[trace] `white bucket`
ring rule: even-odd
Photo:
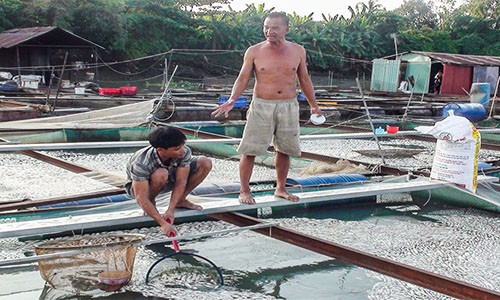
[[[42,76],[38,75],[17,75],[12,78],[13,81],[20,82],[19,86],[23,88],[34,89],[38,89],[39,84],[42,80]]]
[[[93,81],[94,79],[95,73],[89,72],[87,72],[86,75],[86,80],[89,81]]]
[[[84,95],[85,93],[85,87],[75,87],[75,94],[80,95]]]
[[[13,76],[12,75],[10,72],[0,72],[0,80],[4,79],[7,80],[11,80]]]

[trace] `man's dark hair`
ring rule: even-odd
[[[274,12],[269,13],[266,18],[278,18],[282,19],[283,24],[289,27],[289,19],[286,13],[282,12],[276,12],[272,11]]]
[[[149,134],[148,140],[152,147],[157,148],[165,148],[176,147],[184,144],[187,139],[185,135],[178,129],[173,127],[159,127]]]

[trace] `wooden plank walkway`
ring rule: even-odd
[[[392,193],[400,193],[449,187],[450,183],[424,178],[407,182],[374,183],[372,182],[357,186],[350,187],[334,190],[295,193],[302,199],[295,203],[285,200],[277,200],[273,195],[256,197],[256,205],[241,205],[236,198],[190,196],[190,200],[202,206],[204,209],[200,211],[183,209],[176,209],[176,219],[180,221],[184,218],[219,213],[254,210],[259,208],[295,205],[300,205],[308,203],[333,202],[337,200],[348,199]],[[78,233],[85,230],[105,230],[106,227],[139,226],[153,222],[151,218],[144,215],[140,208],[120,211],[116,211],[119,207],[120,203],[103,207],[101,213],[77,215],[40,220],[8,223],[0,224],[0,238],[8,238],[47,234],[71,231]],[[158,209],[163,212],[167,207],[163,206]],[[110,207],[117,207],[111,210]]]
[[[79,174],[92,179],[107,184],[117,187],[123,186],[126,182],[126,178],[121,176],[116,175],[106,172],[94,170],[91,171],[82,173]]]

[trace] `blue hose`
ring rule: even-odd
[[[116,203],[126,201],[134,199],[128,195],[124,193],[125,194],[120,194],[108,196],[93,198],[75,201],[61,203],[45,205],[38,206],[39,209],[48,208],[56,208],[72,206],[90,205],[101,204],[112,203]]]
[[[286,182],[287,184],[305,186],[329,185],[335,183],[347,183],[352,182],[365,181],[369,179],[365,176],[360,174],[322,174],[320,175],[310,176],[295,178],[287,178]]]

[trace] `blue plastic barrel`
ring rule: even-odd
[[[451,103],[443,107],[442,115],[443,119],[449,116],[448,112],[453,110],[454,115],[464,117],[471,121],[471,122],[475,122],[483,120],[486,118],[487,114],[485,107],[481,104],[477,103],[467,103],[461,104]]]
[[[58,208],[72,206],[91,205],[111,203],[116,203],[126,201],[134,199],[128,195],[124,193],[124,194],[113,195],[109,196],[99,197],[81,200],[61,203],[38,206],[39,209],[48,208]]]
[[[365,176],[360,174],[322,174],[320,175],[310,176],[295,178],[287,178],[286,182],[287,184],[305,186],[326,185],[336,183],[346,183],[350,182],[365,181],[369,179]]]
[[[306,101],[307,99],[303,93],[302,92],[297,95],[297,100],[300,101]]]
[[[240,184],[238,183],[232,183],[228,184],[221,185],[215,184],[203,184],[195,188],[190,194],[197,196],[204,195],[217,194],[235,192],[239,192],[240,190]]]
[[[470,94],[470,102],[473,103],[478,103],[482,105],[487,108],[489,107],[489,103],[491,86],[490,83],[473,83],[471,87]]]
[[[235,101],[234,108],[246,108],[247,104],[247,97],[242,97],[244,96],[240,97]],[[228,101],[230,97],[226,96],[219,96],[218,100],[218,104],[220,105]]]

